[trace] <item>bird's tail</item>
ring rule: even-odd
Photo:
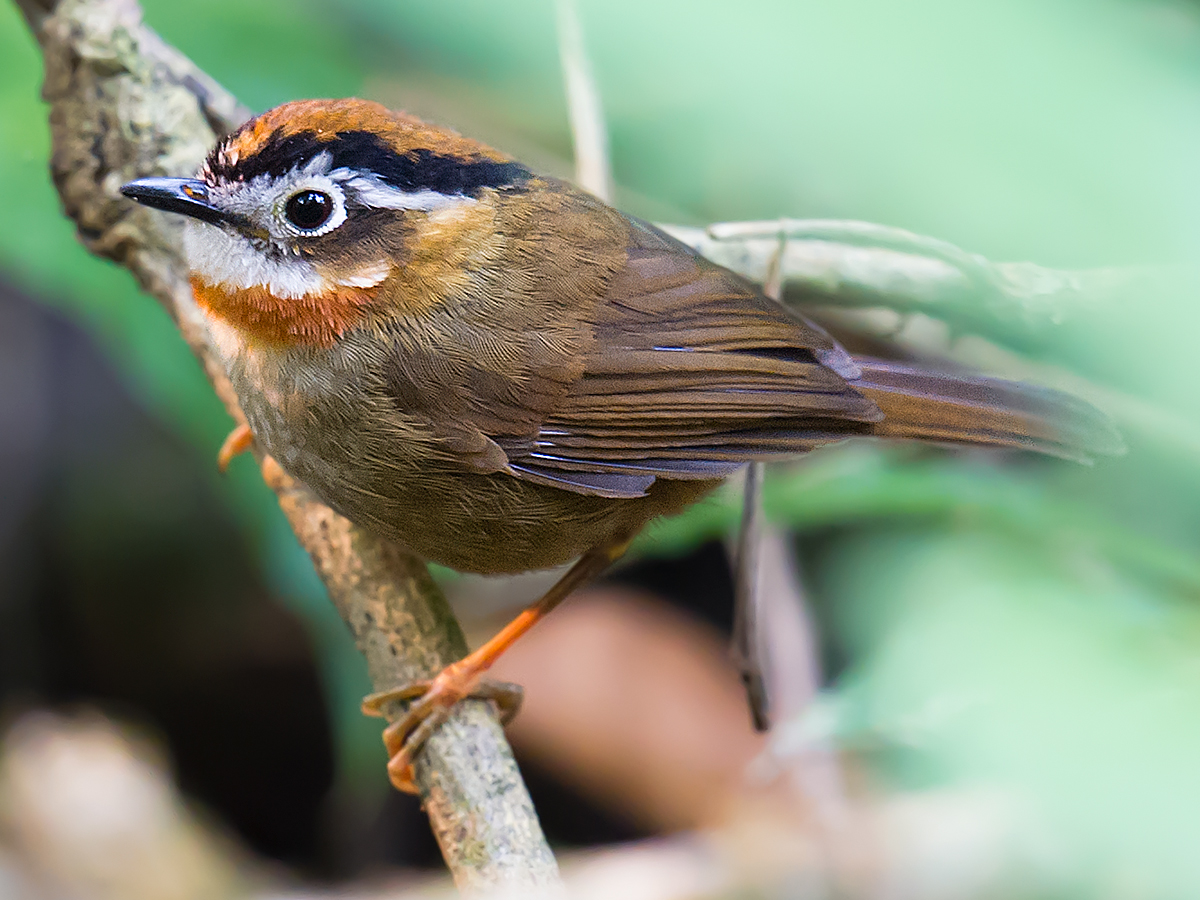
[[[1053,389],[997,379],[954,374],[872,359],[854,358],[863,374],[849,383],[879,406],[884,418],[871,426],[871,433],[880,436],[938,442],[1019,448],[1085,462],[1096,456],[1122,454],[1125,445],[1108,417],[1085,401]]]

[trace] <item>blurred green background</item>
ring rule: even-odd
[[[848,666],[829,692],[840,740],[859,748],[885,790],[954,784],[999,789],[1029,805],[1046,826],[1058,885],[1087,897],[1194,897],[1200,882],[1200,438],[1197,298],[1184,279],[1154,280],[1047,334],[1037,361],[1070,368],[1107,391],[1131,452],[1093,466],[850,446],[820,451],[808,465],[773,477],[767,507],[801,536],[820,534],[818,560],[807,554],[813,589]],[[580,0],[581,19],[610,127],[618,206],[643,217],[687,224],[784,216],[865,219],[943,238],[994,260],[1028,260],[1052,267],[1189,266],[1200,242],[1200,4],[1127,0],[744,0],[738,4],[676,0]],[[571,148],[551,4],[548,0],[324,0],[145,0],[146,21],[257,111],[294,97],[363,94],[456,127],[557,174],[569,174]],[[230,425],[169,321],[121,269],[89,257],[76,242],[47,176],[48,138],[38,52],[13,6],[0,3],[0,192],[7,215],[0,234],[3,274],[86,325],[147,409],[208,458]],[[205,475],[238,519],[268,582],[302,611],[320,648],[345,782],[377,785],[379,729],[356,711],[367,684],[361,662],[252,466],[235,465],[228,479]],[[735,508],[717,501],[651,533],[642,552],[670,552],[733,527]]]

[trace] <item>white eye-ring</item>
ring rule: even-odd
[[[325,234],[340,226],[347,219],[343,190],[328,178],[321,176],[309,176],[290,186],[287,192],[281,196],[276,206],[275,217],[286,230],[298,236],[313,237]]]

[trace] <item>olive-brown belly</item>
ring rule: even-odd
[[[460,571],[484,574],[508,574],[553,567],[568,562],[593,547],[631,539],[655,516],[676,513],[714,488],[719,481],[657,481],[644,498],[616,499],[587,496],[522,481],[504,473],[493,475],[451,474],[427,475],[414,484],[376,484],[370,492],[339,490],[337,485],[317,484],[303,478],[323,500],[360,525],[402,545],[426,559]]]
[[[418,423],[406,421],[396,409],[381,408],[351,369],[333,367],[328,359],[278,355],[237,345],[228,362],[231,376],[255,438],[288,472],[306,484],[323,501],[355,523],[404,546],[428,560],[459,570],[484,574],[515,573],[563,565],[591,548],[632,538],[651,518],[678,512],[714,488],[719,480],[657,480],[643,498],[616,499],[591,496],[528,482],[505,472],[487,474],[471,472],[439,446]]]

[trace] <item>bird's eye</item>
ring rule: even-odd
[[[284,211],[289,222],[297,228],[306,231],[315,230],[327,222],[334,211],[334,202],[328,194],[314,190],[305,190],[293,196],[287,201]]]

